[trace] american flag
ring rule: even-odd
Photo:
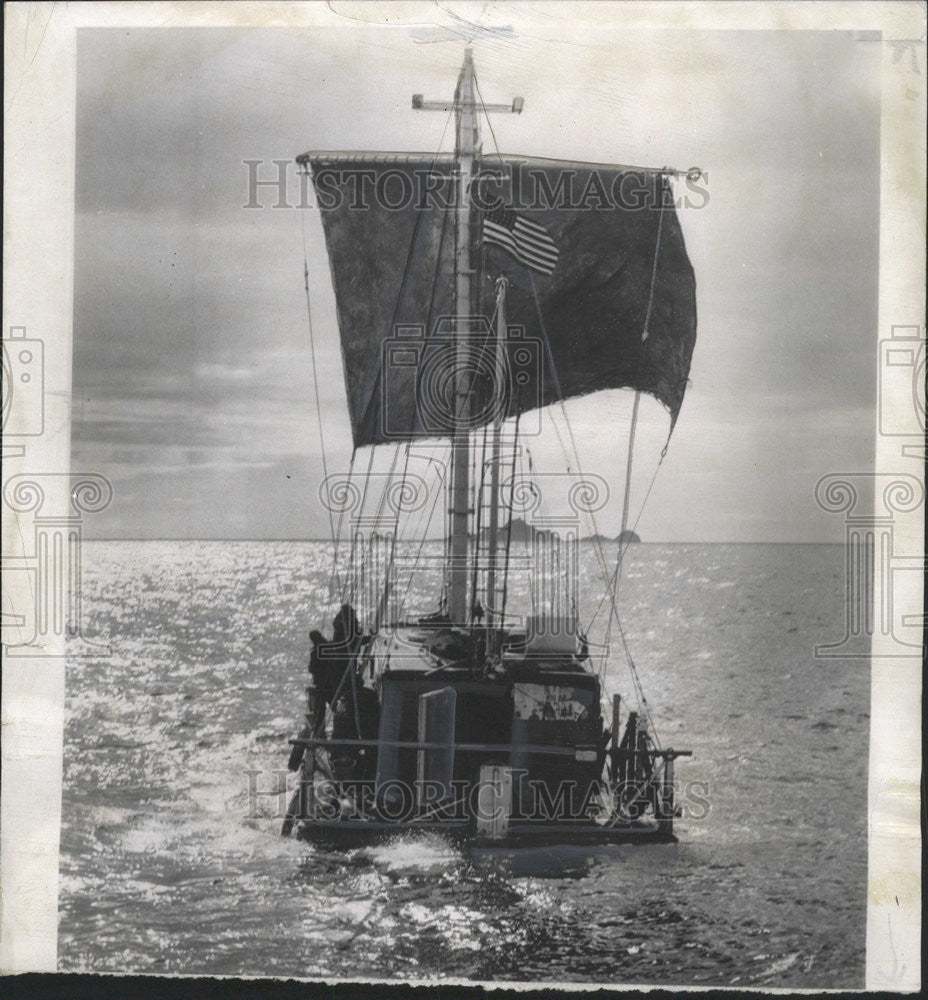
[[[497,245],[507,252],[523,265],[541,274],[550,275],[557,264],[559,252],[554,241],[543,227],[521,216],[510,208],[496,208],[484,215],[483,238],[485,243]]]

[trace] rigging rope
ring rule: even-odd
[[[416,214],[416,218],[406,256],[402,278],[395,302],[389,330],[394,330],[409,277],[414,252],[423,215],[423,210],[419,209]],[[397,516],[392,537],[391,552],[385,577],[385,587],[388,587],[395,557],[395,546],[398,529],[399,514],[402,507],[401,501],[397,505]],[[394,453],[394,457],[378,507],[378,520],[381,515],[386,496],[389,489],[398,456],[398,448]],[[375,446],[371,445],[367,471],[362,494],[361,509],[362,514],[366,501]],[[453,112],[453,107],[446,117],[437,149],[429,169],[434,170]],[[375,395],[377,386],[382,378],[382,364],[378,370],[362,415],[366,418]],[[444,242],[447,216],[447,211],[443,217],[439,251],[436,267],[440,265],[441,244]],[[435,281],[429,308],[429,325],[435,300]],[[409,442],[407,442],[404,480],[408,471],[409,449]],[[352,559],[356,543],[356,533],[352,533]],[[383,604],[388,596],[385,591]],[[378,603],[378,618],[381,604]]]
[[[329,596],[330,604],[334,596],[336,583],[341,580],[338,568],[341,540],[342,527],[346,505],[342,502],[339,506],[339,512],[335,532],[332,574],[330,575]],[[356,452],[352,449],[347,480],[350,485],[352,479]],[[344,597],[344,588],[342,588],[342,597]]]
[[[582,475],[579,453],[572,429],[566,411],[550,345],[542,316],[534,278],[530,276],[540,326],[544,340],[553,382],[558,398],[574,455],[578,472]],[[616,604],[618,577],[621,564],[621,555],[627,545],[627,541],[624,546],[620,546],[620,553],[614,576],[615,586],[609,586],[609,592],[600,603],[600,608],[607,597],[611,598],[612,610],[607,628],[607,634],[611,627],[613,616],[618,627],[639,698],[646,711],[647,703],[628,647]],[[509,557],[512,537],[513,505],[513,497],[515,485],[515,472],[517,456],[521,467],[521,456],[519,448],[515,445],[513,450],[512,477],[510,492],[506,545],[506,557],[503,588],[503,616],[505,612],[508,585]],[[640,393],[636,391],[630,433],[628,459],[626,473],[626,489],[623,504],[622,527],[623,533],[627,528],[630,499],[630,488],[632,468],[632,451],[638,414],[638,408]],[[657,236],[657,244],[652,268],[651,285],[642,340],[647,338],[653,302],[657,271],[664,206],[662,199]],[[394,310],[394,325],[406,286],[422,213],[420,212],[417,217],[404,268],[403,276]],[[385,591],[388,583],[394,562],[397,538],[399,534],[399,508],[398,504],[390,554],[389,567],[385,581]],[[498,157],[503,162],[490,119],[474,73],[474,84],[486,118]],[[365,504],[373,459],[373,446],[371,448],[361,505],[362,511]],[[608,573],[601,540],[594,536],[597,554],[605,577]],[[667,449],[666,443],[645,496],[646,503],[654,483],[659,468]],[[308,269],[305,248],[305,227],[304,229],[304,276],[306,284],[307,304],[309,308]],[[552,423],[555,429],[561,449],[568,461],[568,472],[570,468],[570,457],[552,417]],[[392,478],[399,455],[398,447],[394,452],[393,460],[388,477],[388,486]],[[403,478],[407,476],[410,453],[410,445],[407,441]],[[438,497],[437,494],[429,515],[425,535],[431,523]],[[437,282],[434,282],[429,311],[431,320],[431,313],[435,300]],[[333,574],[337,569],[338,540],[336,536],[336,556],[333,566]],[[590,518],[596,535],[596,520],[593,512],[589,511]],[[415,560],[417,563],[425,541],[424,534]],[[385,494],[380,499],[378,514],[382,513]],[[519,415],[516,415],[516,441],[518,441]],[[354,554],[356,535],[352,534],[352,559]],[[411,578],[404,593],[404,604],[411,582]],[[353,472],[355,452],[352,451],[351,472]],[[644,508],[644,504],[635,521],[636,526]],[[531,459],[529,455],[529,470],[533,474]],[[318,390],[316,396],[317,412],[319,408]],[[365,415],[370,407],[370,398],[365,409]],[[445,124],[446,129],[451,116],[450,112]],[[444,238],[444,219],[442,229],[442,242]],[[321,417],[320,419],[320,438],[322,439]],[[325,472],[325,456],[323,451],[323,466]],[[339,521],[339,536],[341,528],[341,515]],[[310,329],[312,338],[312,325],[310,316]],[[314,363],[314,380],[316,379],[315,362]],[[534,592],[531,601],[534,609]],[[378,372],[377,379],[381,378],[382,373]],[[476,453],[472,459],[476,462]],[[330,523],[332,519],[330,510]],[[591,624],[596,618],[595,614]]]
[[[413,569],[419,565],[423,549],[428,539],[428,535],[436,508],[444,490],[444,478],[442,474],[443,466],[436,461],[436,488],[425,526],[419,538],[419,544],[413,564]],[[408,575],[405,590],[398,611],[401,615],[404,611],[415,574],[411,571]],[[424,514],[420,512],[419,522],[416,529],[421,525]]]
[[[370,446],[368,450],[368,460],[357,518],[358,523],[362,522],[369,487],[374,456],[374,447]],[[350,564],[353,568],[356,558],[359,532],[351,530],[351,545],[349,557]],[[354,574],[352,570],[351,578],[348,582],[348,588],[347,599],[349,603],[353,602],[356,588]],[[343,588],[343,601],[345,598],[345,588]],[[352,459],[352,467],[354,458],[353,454]]]
[[[438,278],[450,212],[446,209],[442,217],[442,223],[436,260],[435,278],[432,284],[432,291],[426,321],[426,338],[430,337],[437,291],[439,284]],[[390,555],[384,581],[383,606],[387,604],[389,583],[395,563],[396,549],[399,533],[400,516],[402,508],[402,500],[396,506],[394,526],[392,538]],[[408,473],[411,441],[407,441],[403,473],[401,482],[405,482]],[[391,488],[388,478],[387,489]],[[418,376],[417,378],[417,393],[418,391]]]
[[[583,474],[577,445],[564,403],[563,395],[538,296],[533,273],[528,271],[539,324],[541,330],[550,372],[558,400],[573,450],[576,468],[582,478]],[[599,561],[599,569],[605,584],[608,576],[608,569],[602,544],[598,537],[598,529],[594,513],[589,511],[596,553]],[[502,157],[492,124],[480,91],[479,85],[475,75],[474,82],[492,138],[497,157],[501,165],[506,166]],[[553,416],[549,410],[548,415],[562,451],[567,462],[567,471],[571,471],[571,460]]]
[[[379,631],[382,616],[386,609],[389,596],[389,582],[392,570],[399,519],[405,496],[405,491],[401,489],[400,493],[396,500],[396,517],[391,535],[391,553],[388,564],[385,568],[382,595],[377,602],[373,630],[375,634]],[[375,538],[379,537],[377,530],[383,517],[384,506],[388,503],[393,477],[400,451],[400,446],[398,442],[393,451],[393,456],[384,488],[381,492],[375,517],[372,526],[372,535],[368,545],[373,549]],[[408,469],[410,442],[406,441],[405,446],[406,457],[403,476],[400,482],[404,484]]]
[[[634,447],[641,393],[636,389],[631,416],[627,452],[625,486],[623,500],[623,508],[620,535],[620,541],[616,573],[617,578],[620,574],[624,552],[630,542],[630,536],[626,536],[629,508],[633,463]]]
[[[617,575],[614,583],[609,579],[604,550],[599,535],[594,511],[589,511],[593,532],[594,550],[598,559],[600,572],[607,591],[600,603],[600,608],[607,596],[611,600],[612,614],[607,625],[606,649],[613,616],[618,625],[637,697],[650,726],[656,735],[638,674],[624,635],[617,609]],[[566,410],[533,274],[529,271],[529,276],[538,319],[552,378],[573,451],[578,474],[583,475],[577,444]],[[659,217],[658,229],[644,333],[642,339],[646,339],[652,310],[664,209],[663,182],[662,178],[661,213]],[[627,524],[630,487],[632,438],[630,442],[626,488],[623,504],[623,532]],[[504,608],[507,587],[511,537],[512,511],[510,498],[509,524],[507,532],[506,569],[504,576]],[[570,458],[553,417],[549,414],[558,442],[570,468]],[[484,114],[487,119],[498,158],[503,162],[488,113],[484,105]],[[651,492],[656,475],[667,449],[666,443],[645,497],[645,504]],[[637,412],[640,393],[636,392],[632,426],[633,432],[637,421]],[[534,614],[536,610],[534,589],[532,586],[530,595]],[[598,608],[585,633],[589,635],[589,629],[599,612]],[[475,85],[482,104],[482,98],[475,77]],[[636,526],[643,510],[643,506],[636,519]],[[605,670],[605,662],[600,669]]]
[[[313,376],[314,397],[324,482],[328,476],[328,469],[326,455],[316,361],[314,331],[308,275],[308,255],[305,218],[304,214],[300,210],[301,230],[303,252],[304,286],[307,314],[311,361]],[[334,535],[335,525],[331,506],[326,503],[330,527],[330,535]],[[338,582],[338,577],[334,576],[330,578],[330,594]],[[337,561],[333,551],[333,575],[337,573]],[[337,549],[337,541],[333,540],[334,548]]]
[[[475,501],[474,505],[475,513],[473,527],[476,551],[473,563],[471,598],[470,604],[472,609],[476,608],[478,587],[478,571],[480,567],[481,536],[482,526],[483,498],[486,474],[487,460],[487,446],[489,423],[483,425],[481,451],[479,484],[475,488]],[[484,592],[484,603],[489,607],[492,603],[491,598]],[[494,545],[496,540],[487,538],[489,546]]]
[[[389,326],[388,333],[394,330],[410,273],[413,255],[420,227],[424,213],[421,207],[417,207],[415,221],[404,263],[404,267]],[[378,368],[369,396],[362,412],[362,420],[367,418],[373,401],[375,397],[377,385],[382,381],[383,367],[381,363]],[[452,112],[449,111],[439,143],[439,148],[434,155],[429,168],[430,173],[434,171],[450,118]]]
[[[667,449],[670,436],[668,433],[667,441],[652,474],[645,496],[634,522],[631,527],[631,532],[635,531],[645,508]],[[612,572],[609,582],[609,586],[603,595],[587,627],[591,629],[603,607],[610,596],[610,590],[615,588],[617,581],[617,567]],[[627,548],[630,543],[626,541],[623,546]]]
[[[473,78],[474,85],[492,138],[497,157],[500,161],[500,165],[505,165],[499,149],[494,130],[492,125],[492,121],[486,108],[475,72]]]
[[[665,193],[666,181],[662,172],[660,181],[661,191],[661,202],[659,214],[655,249],[653,261],[648,304],[646,312],[644,327],[642,334],[642,341],[646,340],[649,335],[649,327],[653,303],[654,293],[656,283],[658,262],[661,241],[662,227],[666,202]]]
[[[561,390],[554,359],[544,321],[534,277],[530,271],[529,276],[537,315],[546,351],[551,375],[558,397],[557,401],[570,439],[577,471],[582,481],[583,473],[578,449]],[[591,510],[587,511],[591,523],[594,548],[603,582],[607,582],[608,568],[603,547],[600,539],[595,513]],[[564,444],[551,411],[548,410],[549,418],[566,461],[569,473],[571,459]]]
[[[635,664],[630,652],[618,609],[617,595],[624,554],[631,540],[630,536],[626,536],[628,511],[630,498],[633,452],[641,391],[636,391],[630,424],[627,457],[625,493],[623,500],[622,533],[620,539],[615,572],[608,588],[611,600],[610,616],[606,628],[606,646],[611,635],[611,627],[613,618],[617,624],[634,686],[650,731],[657,741],[657,734]],[[661,199],[647,308],[641,338],[643,343],[648,337],[656,283],[664,213],[666,204],[665,189],[666,182],[662,174],[660,181]],[[645,499],[649,496],[654,479],[668,448],[666,442]]]
[[[505,619],[508,594],[508,586],[512,528],[514,495],[516,475],[516,462],[521,450],[518,445],[519,424],[521,414],[517,413],[515,421],[515,427],[513,445],[513,453],[510,478],[510,492],[508,506],[508,512],[503,580],[503,589],[500,619],[501,624],[505,624]]]

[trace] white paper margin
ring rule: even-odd
[[[42,339],[45,351],[45,431],[39,440],[4,438],[4,484],[15,474],[44,477],[43,517],[72,517],[69,447],[74,216],[75,48],[78,27],[307,26],[333,23],[333,12],[322,3],[204,3],[8,4],[5,9],[5,180],[3,333],[22,327],[25,337]],[[879,320],[873,355],[895,325],[924,329],[925,261],[925,117],[926,113],[925,4],[890,2],[624,3],[620,13],[633,27],[765,30],[866,30],[883,32],[881,143],[881,244]],[[2,779],[0,807],[0,970],[39,971],[56,969],[64,672],[61,646],[52,641],[30,658],[3,656]],[[918,991],[921,979],[921,839],[919,817],[921,766],[921,656],[897,657],[891,638],[876,636],[873,649],[869,797],[869,851],[866,985],[871,990]],[[922,614],[922,579],[919,573],[896,574],[886,565],[877,567],[874,601],[889,592],[898,612]],[[16,512],[3,505],[3,566],[25,559],[34,540],[35,514]],[[902,559],[924,560],[923,507],[896,520],[893,553]],[[888,476],[904,473],[923,479],[923,465],[901,454],[900,441],[881,434],[878,424],[875,470]],[[4,613],[33,604],[34,573],[4,573]],[[594,19],[611,17],[611,4],[546,3],[546,17],[557,7]],[[397,12],[387,4],[365,3],[365,21]],[[906,47],[892,46],[893,40],[915,44],[916,73]],[[437,9],[427,4],[428,20],[437,20]],[[912,407],[910,396],[896,401],[899,407]],[[471,3],[475,18],[483,4]]]

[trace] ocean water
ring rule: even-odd
[[[302,725],[308,630],[330,621],[327,548],[315,542],[98,542],[83,549],[84,632],[109,639],[110,656],[72,659],[68,664],[61,850],[59,967],[64,970],[330,977],[862,988],[866,901],[866,780],[869,725],[869,667],[865,661],[816,660],[813,647],[844,637],[844,558],[841,546],[737,545],[637,545],[625,556],[620,593],[622,622],[661,743],[695,751],[676,765],[683,810],[674,845],[500,849],[456,848],[437,836],[407,835],[375,847],[333,852],[279,837],[289,739]],[[622,643],[613,641],[606,666],[608,688],[633,696]],[[594,610],[601,594],[592,545],[582,551],[582,607]],[[604,614],[590,635],[601,640]]]

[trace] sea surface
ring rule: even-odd
[[[634,545],[625,556],[620,591],[622,624],[661,743],[695,752],[677,762],[678,800],[684,808],[674,845],[498,849],[456,848],[437,836],[405,835],[380,846],[328,852],[279,835],[290,737],[302,726],[309,629],[331,622],[328,548],[319,542],[92,542],[83,548],[84,632],[108,640],[110,656],[71,658],[67,671],[58,966],[64,970],[326,977],[863,988],[866,899],[866,784],[869,720],[869,669],[867,661],[815,659],[814,647],[844,637],[844,549],[817,545]],[[608,686],[635,702],[625,654],[614,628],[605,668]],[[581,552],[581,606],[591,615],[603,593],[593,544]],[[605,612],[592,624],[591,641],[602,640]],[[603,553],[614,566],[616,545]]]

